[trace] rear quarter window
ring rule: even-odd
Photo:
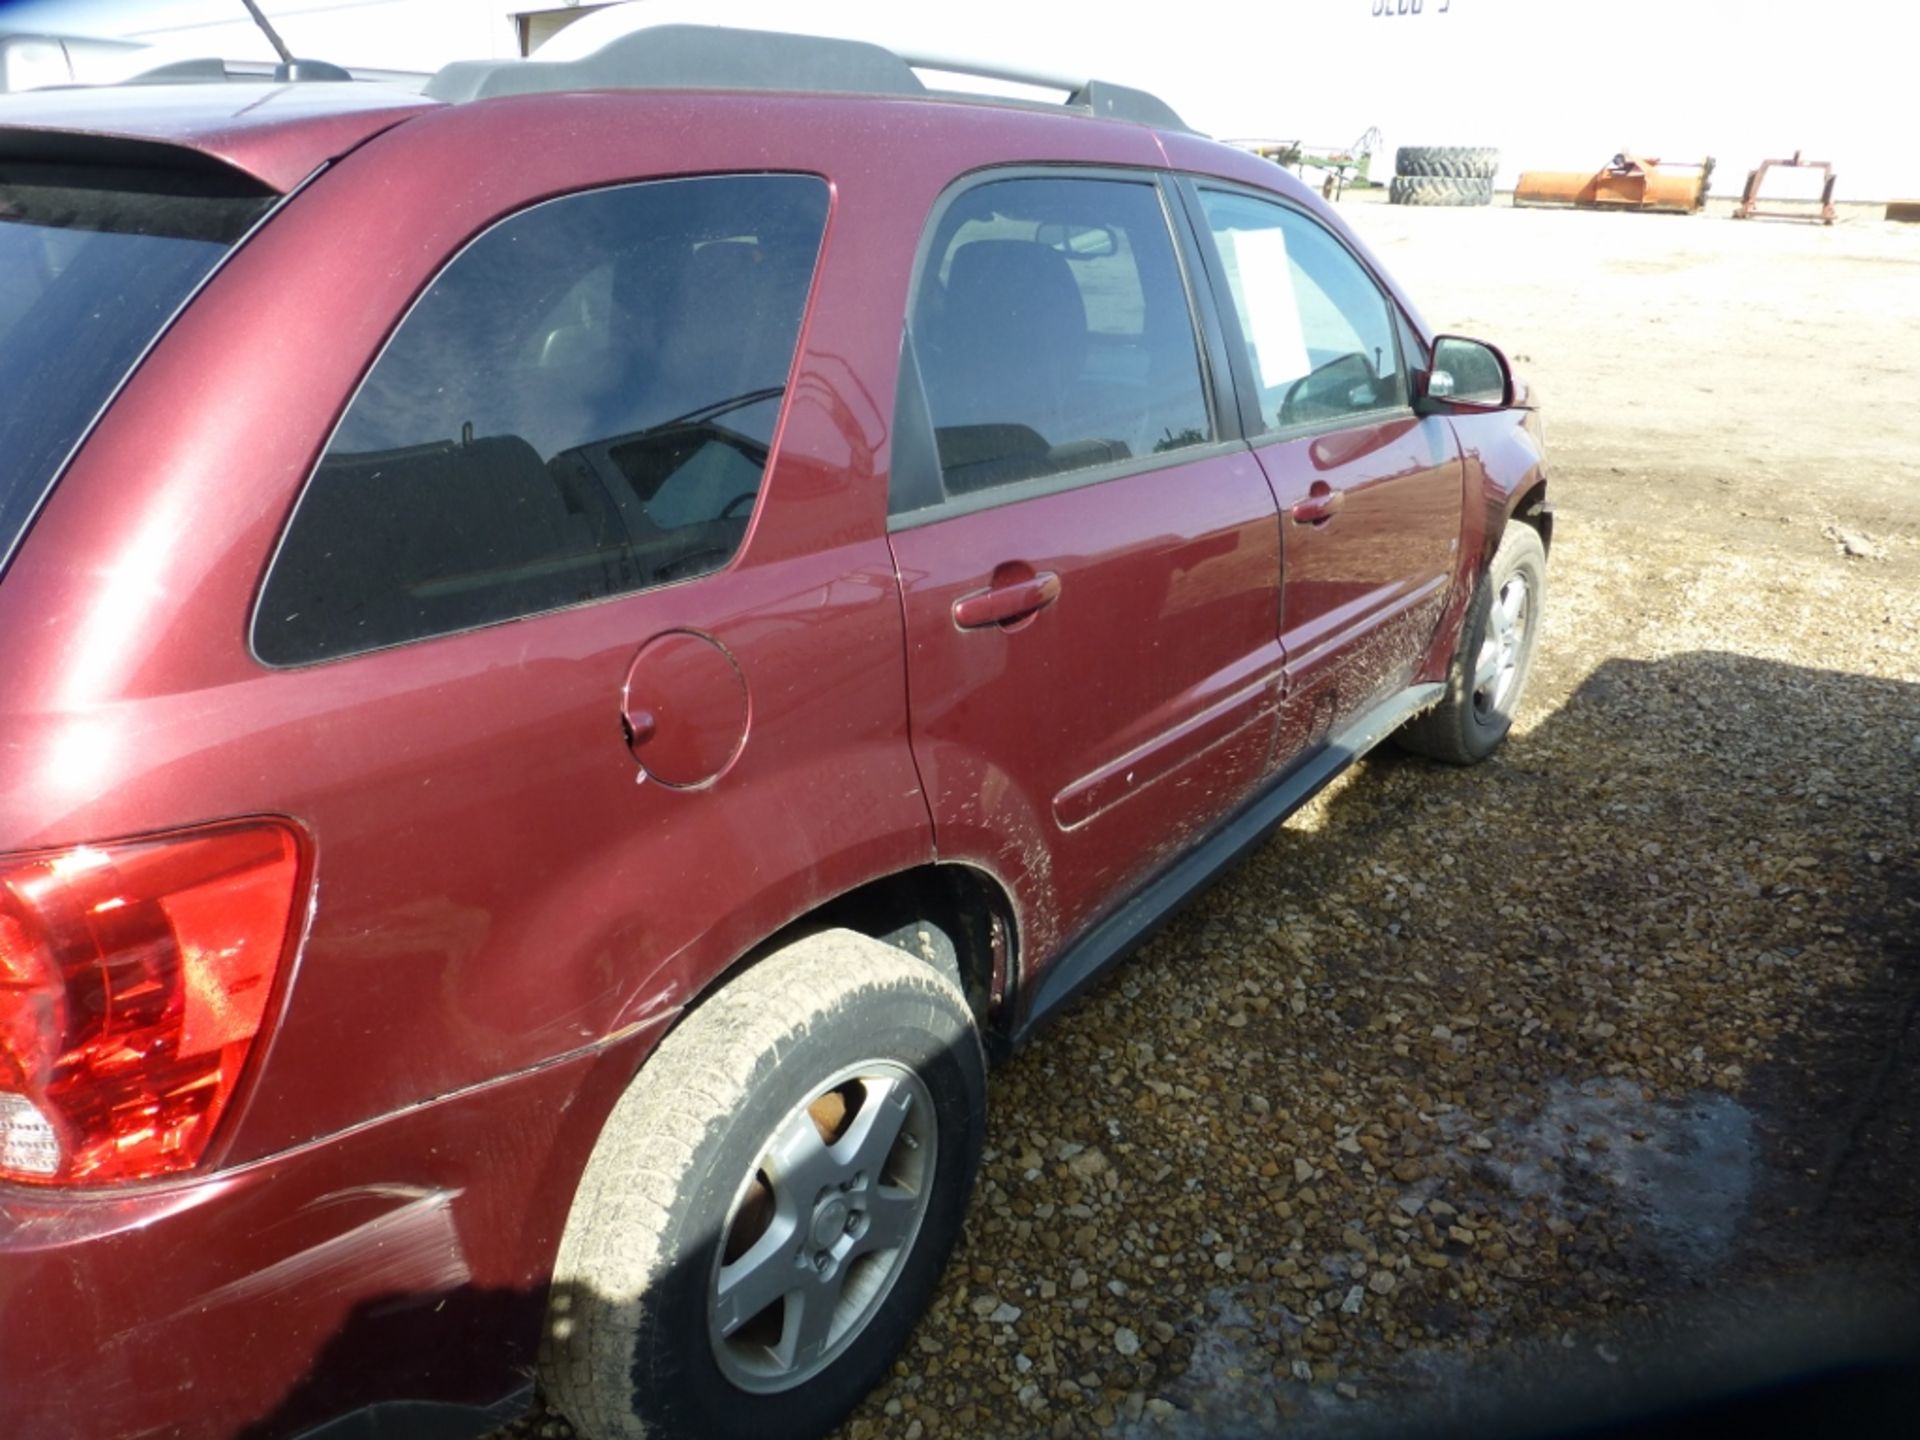
[[[824,229],[828,188],[817,177],[758,175],[649,182],[562,197],[498,222],[449,263],[401,323],[346,411],[295,512],[264,587],[254,626],[254,651],[267,664],[293,665],[382,648],[675,582],[722,568],[740,546],[760,491]]]

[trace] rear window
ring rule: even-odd
[[[105,404],[170,318],[267,207],[270,198],[218,179],[155,172],[0,161],[0,567],[9,559],[45,494]]]

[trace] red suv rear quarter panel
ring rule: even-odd
[[[888,429],[912,254],[936,194],[974,166],[1054,158],[1143,165],[1159,153],[1148,131],[981,107],[791,98],[597,94],[518,98],[432,112],[381,135],[316,178],[231,259],[144,362],[61,481],[0,584],[9,679],[0,692],[0,851],[70,845],[256,812],[291,814],[315,842],[315,890],[307,932],[270,1042],[214,1158],[222,1176],[83,1201],[0,1186],[5,1390],[60,1372],[30,1418],[47,1435],[228,1430],[295,1386],[355,1311],[414,1314],[449,1366],[388,1343],[351,1386],[308,1394],[313,1407],[423,1393],[491,1398],[532,1358],[532,1315],[573,1184],[607,1107],[677,1008],[753,943],[828,896],[932,857],[931,826],[907,748],[901,616],[885,536]],[[544,197],[626,180],[744,170],[819,172],[836,187],[820,269],[760,514],[728,571],[668,588],[300,670],[266,669],[246,643],[255,594],[286,520],[347,399],[414,295],[480,229]],[[639,782],[619,728],[620,681],[648,637],[681,626],[710,632],[736,655],[752,689],[751,738],[713,788],[686,794]],[[245,1348],[251,1363],[211,1373],[203,1358]],[[187,1362],[192,1390],[143,1354]]]
[[[18,782],[0,800],[0,848],[64,844],[261,810],[294,815],[315,837],[317,903],[285,1013],[228,1155],[240,1160],[535,1064],[635,1023],[664,1020],[699,982],[824,893],[929,856],[928,823],[907,752],[899,622],[884,539],[884,430],[911,239],[879,184],[836,202],[822,266],[790,410],[756,527],[730,573],[594,605],[300,670],[268,671],[246,649],[253,598],[284,519],[348,395],[411,299],[466,240],[497,218],[549,195],[634,178],[740,169],[819,170],[858,145],[846,105],[604,95],[531,98],[445,110],[396,129],[318,179],[238,253],[147,362],[58,488],[0,592],[17,654],[4,725]],[[619,689],[632,653],[653,634],[702,629],[733,649],[752,686],[752,735],[736,767],[710,792],[639,784],[619,726]]]
[[[531,1361],[537,1301],[577,1173],[618,1090],[677,1006],[743,949],[825,895],[930,856],[930,826],[907,753],[900,620],[884,533],[886,420],[913,234],[891,247],[886,190],[874,186],[835,207],[809,324],[761,516],[732,571],[679,586],[302,670],[269,671],[246,646],[253,600],[282,526],[345,401],[409,301],[467,239],[495,219],[551,194],[654,175],[759,169],[828,170],[859,143],[845,105],[576,95],[446,110],[354,154],[302,192],[231,260],[145,363],[59,485],[0,586],[9,680],[0,693],[0,851],[58,846],[260,811],[294,815],[316,842],[314,908],[284,1009],[217,1160],[231,1176],[81,1200],[0,1186],[0,1383],[10,1421],[40,1435],[223,1434],[267,1412],[322,1358],[344,1369],[281,1419],[394,1395],[494,1397]],[[734,768],[705,793],[640,784],[620,729],[621,684],[633,653],[654,633],[702,628],[730,646],[753,684],[753,735]],[[411,1322],[360,1365],[334,1331],[367,1307]],[[603,1060],[546,1061],[620,1033]],[[245,1352],[248,1366],[208,1367],[212,1357]]]
[[[93,841],[250,813],[291,814],[312,836],[318,868],[310,924],[270,1045],[216,1158],[232,1175],[78,1206],[0,1187],[2,1339],[34,1316],[69,1358],[100,1342],[100,1364],[70,1371],[75,1400],[47,1402],[87,1427],[212,1427],[294,1387],[356,1304],[422,1289],[467,1287],[434,1336],[472,1368],[423,1381],[417,1356],[387,1348],[339,1398],[497,1392],[532,1355],[530,1315],[579,1168],[618,1089],[679,1008],[753,943],[832,894],[933,857],[932,829],[907,747],[902,621],[885,534],[889,423],[912,255],[935,197],[956,176],[981,166],[1052,161],[1153,166],[1163,142],[1145,129],[998,108],[818,98],[606,93],[524,97],[430,112],[381,134],[319,176],[231,259],[143,365],[62,480],[0,585],[8,680],[0,690],[0,852]],[[246,645],[254,598],[284,522],[350,394],[410,301],[465,242],[493,221],[549,196],[630,180],[754,169],[824,174],[835,195],[783,426],[754,526],[732,567],[677,586],[300,670],[267,670]],[[730,648],[751,685],[751,735],[737,763],[709,790],[686,793],[638,782],[619,729],[620,681],[641,644],[675,627],[704,630]],[[180,1356],[250,1353],[250,1363],[185,1390],[140,1356],[163,1335]],[[1174,163],[1296,193],[1272,167],[1168,136]],[[0,1373],[7,1384],[60,1356],[20,1345]],[[498,1313],[472,1299],[487,1289],[520,1297]]]

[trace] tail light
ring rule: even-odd
[[[259,1040],[289,942],[302,875],[301,845],[290,825],[264,821],[211,827],[170,836],[0,858],[0,1180],[61,1185],[99,1185],[164,1176],[199,1164]]]

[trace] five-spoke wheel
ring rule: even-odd
[[[1511,704],[1524,647],[1529,638],[1532,616],[1531,591],[1526,573],[1517,571],[1508,577],[1490,605],[1484,639],[1481,644],[1475,671],[1473,702],[1478,715],[1511,714]]]
[[[765,958],[704,1001],[660,1044],[608,1118],[572,1205],[556,1265],[540,1374],[547,1398],[589,1440],[797,1440],[826,1433],[882,1376],[929,1300],[963,1217],[984,1137],[986,1058],[967,1003],[943,972],[880,941],[839,929],[808,936]]]
[[[715,1356],[723,1374],[746,1391],[775,1392],[803,1384],[833,1362],[882,1304],[913,1247],[930,1199],[940,1143],[932,1098],[920,1077],[891,1061],[868,1060],[846,1068],[783,1118],[757,1157],[731,1208],[715,1262],[708,1320]]]
[[[1493,754],[1507,734],[1523,694],[1534,650],[1545,589],[1546,552],[1539,532],[1520,520],[1510,520],[1469,604],[1442,702],[1403,727],[1395,738],[1403,748],[1455,764],[1473,764]]]

